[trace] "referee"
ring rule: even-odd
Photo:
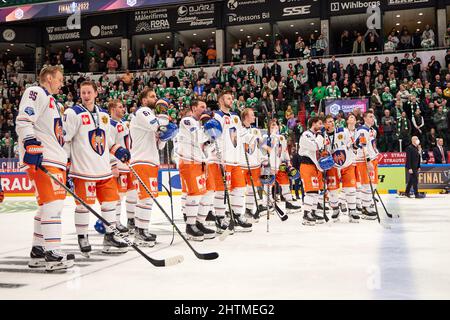
[[[419,150],[420,141],[417,136],[413,136],[411,140],[412,143],[406,149],[406,169],[408,173],[407,177],[407,184],[405,193],[408,198],[412,197],[410,196],[411,186],[414,190],[415,198],[423,198],[423,195],[419,194],[418,189],[418,174],[420,171],[421,158],[421,154]]]

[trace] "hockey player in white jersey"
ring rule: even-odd
[[[140,107],[136,110],[135,114],[130,123],[131,149],[131,160],[130,164],[151,192],[153,197],[158,197],[158,172],[160,163],[159,150],[163,149],[167,141],[173,138],[177,132],[177,127],[169,121],[169,116],[166,114],[155,115],[155,110],[157,104],[161,104],[160,110],[167,109],[167,102],[162,100],[158,102],[155,92],[150,89],[144,89],[141,93],[139,99]],[[149,232],[149,226],[153,203],[153,199],[147,192],[143,186],[139,184],[138,193],[138,199],[135,212],[135,244],[138,245],[151,247],[155,245],[156,239],[156,235]]]
[[[319,198],[319,194],[323,187],[322,173],[323,171],[319,164],[320,154],[324,147],[324,139],[320,134],[322,127],[322,121],[317,117],[309,118],[308,125],[309,129],[302,134],[299,141],[300,170],[300,174],[304,188],[305,196],[304,200],[303,221],[303,225],[315,225],[317,216],[315,212]]]
[[[247,108],[242,111],[241,116],[243,130],[255,137],[251,145],[247,144],[243,145],[241,165],[246,181],[247,186],[246,191],[246,216],[252,216],[256,209],[255,197],[259,196],[254,194],[257,189],[263,187],[260,179],[261,173],[261,165],[263,160],[268,158],[263,156],[261,149],[263,145],[263,138],[260,129],[251,126],[253,125],[256,119],[253,109]],[[268,209],[261,203],[258,209],[260,213]]]
[[[127,165],[111,156],[112,160],[117,163],[118,176],[116,178],[117,186],[119,193],[120,199],[117,204],[116,209],[116,227],[120,233],[134,233],[134,220],[135,208],[137,201],[137,182]],[[123,119],[125,112],[125,108],[119,100],[111,100],[108,105],[108,110],[111,116],[110,123],[111,128],[110,129],[111,140],[115,143],[128,150],[130,149],[130,138],[128,124],[121,120]],[[126,197],[125,204],[126,204],[127,224],[128,227],[123,226],[120,219],[122,210],[122,202],[124,197]]]
[[[28,267],[46,267],[47,270],[66,269],[74,266],[74,254],[64,254],[60,249],[62,232],[61,227],[61,215],[66,195],[65,190],[48,177],[39,167],[43,166],[65,184],[66,176],[67,157],[63,148],[64,142],[62,116],[62,111],[53,98],[51,94],[57,94],[63,83],[63,74],[61,69],[57,67],[49,67],[41,70],[39,77],[40,86],[32,86],[27,88],[23,94],[19,107],[19,111],[16,121],[16,131],[18,135],[20,168],[26,171],[35,188],[37,201],[39,207],[34,219],[34,229],[30,262]]]
[[[69,177],[73,178],[75,192],[86,204],[94,204],[96,199],[100,202],[102,216],[114,227],[116,223],[116,206],[119,196],[111,169],[110,153],[123,162],[129,161],[130,155],[129,151],[111,140],[110,129],[110,119],[107,112],[94,104],[97,96],[97,89],[95,83],[86,80],[80,86],[80,91],[82,103],[66,110],[64,116],[64,137],[66,142],[65,149],[71,161]],[[85,207],[76,201],[75,218],[75,223],[80,249],[83,255],[88,256],[91,250],[88,238],[89,212]],[[111,229],[107,226],[103,242],[103,253],[125,253],[128,249],[127,244],[113,233]]]
[[[268,156],[270,163],[270,167],[275,175],[276,181],[280,186],[282,195],[286,202],[286,209],[288,213],[294,213],[299,211],[302,208],[292,203],[293,200],[289,180],[290,178],[294,179],[299,178],[299,174],[297,170],[292,167],[288,151],[286,138],[283,135],[279,134],[279,125],[277,119],[272,119],[269,124],[270,138],[267,134],[263,136],[263,146],[267,145],[270,149]]]
[[[243,143],[252,143],[254,136],[249,134],[243,130],[239,116],[231,112],[233,101],[233,95],[227,92],[222,92],[218,99],[220,110],[214,113],[214,118],[219,121],[224,133],[213,142],[218,148],[213,153],[211,161],[208,171],[214,181],[215,187],[214,207],[216,218],[217,231],[220,233],[229,226],[225,218],[225,203],[224,199],[225,195],[222,175],[219,164],[223,165],[229,194],[231,208],[236,219],[236,231],[248,232],[252,230],[252,224],[246,221],[244,214],[245,210],[245,191],[246,187],[245,178],[241,168],[241,155]]]
[[[342,191],[345,195],[346,200],[349,210],[349,222],[358,222],[359,218],[356,211],[356,168],[354,164],[353,142],[349,131],[343,127],[335,128],[333,115],[327,115],[324,123],[326,131],[325,136],[325,150],[332,156],[336,166],[326,172],[327,181],[327,189],[329,192],[329,197],[330,205],[333,211],[332,218],[335,222],[338,221],[340,213],[338,192],[340,187],[340,182],[342,179]]]
[[[370,182],[371,180],[374,190],[376,189],[378,181],[378,157],[379,153],[376,146],[376,132],[373,127],[375,120],[373,112],[369,111],[364,113],[364,124],[357,129],[355,145],[358,147],[357,154],[357,163],[356,163],[359,176],[361,180],[362,219],[374,220],[378,217],[375,211],[371,206],[373,198],[371,193]]]
[[[186,217],[186,230],[187,238],[197,241],[201,241],[204,239],[211,239],[215,237],[215,231],[206,227],[205,223],[212,201],[212,194],[207,194],[206,181],[206,156],[204,152],[205,145],[209,143],[210,137],[200,121],[206,109],[206,103],[202,101],[193,100],[190,107],[192,111],[191,115],[181,118],[179,132],[177,136],[177,156],[179,160],[179,169],[182,188],[186,194],[186,198],[183,202],[183,212]],[[207,123],[204,124],[206,128],[211,127],[210,123],[214,122],[218,124],[218,120],[208,118]],[[215,124],[212,124],[213,129]]]

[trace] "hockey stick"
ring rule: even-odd
[[[268,196],[267,192],[263,189],[263,193],[265,193],[268,198],[267,203],[268,201],[268,205],[273,205],[279,217],[282,221],[286,221],[288,219],[288,215],[275,203],[270,201],[270,199]],[[269,207],[268,206],[267,212],[270,213]]]
[[[327,215],[326,214],[326,199],[327,183],[327,179],[326,170],[324,170],[323,179],[324,186],[323,195],[323,212],[324,218],[326,223],[328,223],[329,219]]]
[[[174,221],[173,204],[172,190],[171,173],[170,169],[171,159],[170,155],[169,146],[167,142],[166,147],[167,152],[168,168],[169,181],[170,197],[171,215],[172,221]],[[172,245],[174,240],[175,234],[175,230],[173,227],[172,238],[170,244],[171,245]]]
[[[217,140],[213,140],[216,151],[216,154],[219,162],[219,166],[221,171],[222,178],[224,186],[224,196],[225,194],[224,201],[228,204],[228,208],[230,213],[230,223],[228,227],[219,237],[219,241],[224,241],[228,236],[233,229],[234,231],[235,224],[235,220],[233,211],[231,207],[231,203],[227,186],[226,179],[226,173],[222,163],[222,156],[218,146]]]
[[[92,213],[107,226],[111,228],[114,234],[115,235],[123,239],[127,244],[129,246],[136,250],[140,254],[148,261],[152,264],[157,267],[171,266],[180,263],[184,260],[184,257],[180,255],[165,259],[162,260],[154,259],[149,256],[139,249],[139,247],[129,240],[128,237],[124,236],[117,230],[115,226],[111,225],[108,221],[95,211],[92,207],[87,204],[73,192],[64,184],[44,167],[39,165],[39,169],[41,170],[55,182],[62,187],[87,209]]]
[[[260,218],[260,214],[258,201],[256,195],[253,178],[249,163],[248,155],[247,154],[247,150],[245,150],[245,145],[244,147],[244,151],[247,167],[248,172],[249,172],[252,189],[255,202],[256,206],[256,211],[254,215],[253,214],[253,219],[258,219]]]
[[[141,178],[136,172],[133,167],[129,165],[129,167],[131,171],[134,175],[140,184],[158,207],[164,215],[169,221],[181,237],[189,247],[194,253],[197,258],[204,260],[212,260],[218,258],[219,254],[215,252],[207,253],[200,253],[195,250],[189,242],[184,236],[178,228],[174,222],[169,216],[164,209],[155,198],[151,192],[142,180]]]
[[[389,213],[377,189],[375,189],[375,193],[377,194],[378,198],[377,200],[376,198],[377,202],[379,198],[379,203],[380,201],[384,209],[386,214],[389,218],[393,218],[393,215]],[[396,218],[399,218],[399,216],[397,213]]]
[[[389,228],[391,227],[383,223],[381,223],[381,220],[379,215],[377,203],[376,199],[374,195],[374,191],[372,183],[368,166],[368,163],[365,150],[364,147],[362,149],[365,162],[366,169],[369,181],[369,184],[371,189],[371,193],[374,205],[376,211],[377,219],[380,225],[387,229],[391,229]]]

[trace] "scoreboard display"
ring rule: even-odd
[[[47,2],[54,2],[59,0],[0,0],[0,7],[10,7],[23,5],[40,3]]]

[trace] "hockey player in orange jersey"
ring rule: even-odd
[[[74,255],[60,252],[62,234],[61,227],[61,215],[66,195],[65,190],[48,177],[43,171],[39,170],[39,166],[43,166],[64,184],[66,179],[66,171],[67,157],[63,148],[64,144],[62,116],[62,111],[51,94],[57,94],[63,83],[63,74],[61,69],[56,67],[48,67],[41,70],[39,80],[40,85],[27,88],[23,94],[19,107],[19,111],[16,121],[16,131],[18,135],[20,166],[25,169],[36,190],[36,196],[39,207],[34,220],[34,229],[31,256],[29,267],[46,267],[47,270],[66,269],[74,266]]]
[[[73,178],[75,192],[86,204],[94,204],[96,199],[100,202],[102,216],[112,225],[116,225],[116,205],[119,197],[115,181],[111,172],[110,153],[123,162],[129,161],[130,155],[129,151],[112,141],[109,133],[110,129],[110,119],[107,112],[94,104],[97,96],[97,89],[95,83],[87,81],[80,84],[80,92],[82,103],[66,110],[64,115],[65,135],[66,144],[65,149],[71,160],[69,177]],[[88,239],[89,211],[78,202],[75,211],[75,223],[80,249],[83,255],[88,256],[91,249]],[[123,253],[128,250],[127,245],[123,240],[113,234],[111,228],[107,227],[103,243],[103,253]]]

